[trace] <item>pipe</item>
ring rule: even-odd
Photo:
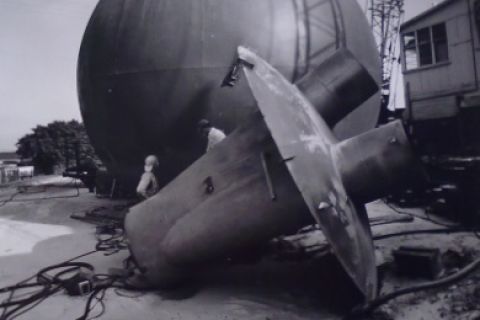
[[[378,91],[378,85],[367,70],[362,66],[346,48],[341,48],[323,63],[300,79],[296,84],[297,86],[312,104],[323,118],[330,128],[332,128],[347,115],[354,110]]]
[[[334,157],[347,192],[355,201],[366,203],[385,196],[404,187],[410,182],[422,178],[426,179],[426,175],[420,163],[413,153],[401,121],[396,121],[341,142],[334,147]]]

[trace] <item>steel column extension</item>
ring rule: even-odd
[[[335,161],[341,174],[344,185],[351,197],[360,202],[365,203],[382,197],[395,190],[399,190],[415,179],[421,179],[427,176],[419,161],[411,151],[410,144],[401,121],[396,121],[342,142],[334,146],[334,153]]]
[[[300,79],[296,84],[299,89],[311,103],[329,126],[332,128],[347,115],[378,91],[378,87],[375,81],[370,74],[350,52],[345,48],[341,48],[323,63]]]

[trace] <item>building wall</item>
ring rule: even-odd
[[[468,11],[468,4],[467,0],[456,1],[434,13],[415,23],[402,30],[403,34],[408,32],[417,30],[444,22],[446,23],[450,62],[437,65],[427,66],[405,72],[405,80],[410,83],[410,95],[413,100],[424,99],[428,97],[443,95],[450,93],[462,92],[475,87],[475,79],[474,64],[472,44],[472,36],[470,30],[470,25]]]
[[[16,181],[20,179],[18,167],[15,165],[0,165],[0,185],[3,184]]]
[[[410,88],[406,101],[412,103],[413,115],[420,119],[431,118],[441,118],[455,115],[459,108],[460,102],[459,95],[477,90],[477,76],[480,67],[475,60],[480,58],[478,49],[479,44],[475,26],[473,17],[470,13],[469,0],[457,0],[407,26],[402,29],[402,34],[428,27],[444,22],[446,26],[448,45],[449,61],[427,66],[420,67],[412,70],[405,70],[405,60],[404,65],[405,84]]]
[[[480,0],[448,0],[445,4],[438,7],[418,18],[404,24],[401,30],[402,37],[407,33],[445,22],[448,44],[448,61],[420,67],[407,71],[405,61],[403,57],[404,79],[406,88],[407,116],[426,150],[431,150],[431,153],[448,153],[477,154],[480,150],[480,128],[479,124],[480,116],[480,93],[478,82],[480,71],[480,44],[478,28],[474,13],[475,1],[480,4]],[[406,51],[402,40],[402,52]]]

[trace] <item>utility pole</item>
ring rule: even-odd
[[[382,77],[382,112],[386,112],[391,97],[392,77],[396,71],[398,64],[399,43],[398,42],[400,25],[403,21],[404,11],[404,0],[368,0],[368,15],[373,33],[378,46],[378,50],[382,61],[382,67],[381,71]]]

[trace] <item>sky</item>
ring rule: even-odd
[[[80,119],[76,89],[76,69],[77,57],[83,32],[97,0],[0,0],[0,151],[11,151],[16,149],[15,145],[18,139],[38,124],[46,124],[54,120],[63,120]]]
[[[16,149],[15,145],[19,138],[39,124],[46,124],[55,120],[67,120],[76,119],[81,120],[76,89],[76,64],[82,36],[89,18],[98,0],[0,0],[0,151],[12,151]],[[409,19],[432,6],[432,0],[405,0],[405,18]],[[402,104],[403,93],[399,90],[397,94]],[[356,0],[364,7],[367,0]]]

